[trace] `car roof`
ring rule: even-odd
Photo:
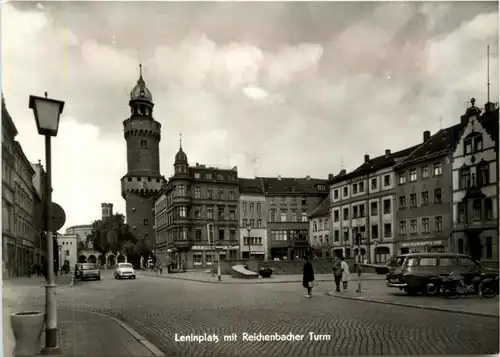
[[[446,253],[438,252],[434,253],[430,252],[425,252],[427,253],[411,253],[403,254],[397,257],[446,257],[467,258],[471,258],[470,256],[465,254],[451,253]]]

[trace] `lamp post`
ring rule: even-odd
[[[251,246],[250,237],[250,233],[252,229],[250,224],[247,224],[246,231],[247,229],[248,234],[247,238],[248,242],[248,252],[249,256],[248,259],[251,260]]]
[[[54,269],[54,247],[53,234],[51,225],[52,215],[52,188],[51,181],[52,177],[51,148],[51,137],[57,135],[60,117],[64,107],[64,102],[57,100],[47,98],[47,92],[45,92],[45,97],[29,96],[29,108],[33,110],[36,123],[39,134],[45,136],[46,185],[45,186],[45,229],[47,233],[47,267],[48,273],[45,287],[46,289],[46,318],[45,347],[43,351],[44,354],[60,354],[58,339],[57,312],[55,294],[56,287]]]

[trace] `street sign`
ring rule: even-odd
[[[66,219],[65,212],[61,206],[53,202],[52,205],[52,217],[51,228],[53,232],[55,232],[63,227],[65,223]],[[35,202],[34,220],[34,224],[35,228],[39,230],[46,231],[45,212],[45,207],[44,202]]]

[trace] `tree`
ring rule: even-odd
[[[102,254],[105,254],[111,252],[115,254],[119,252],[122,254],[133,254],[137,240],[135,236],[130,230],[129,226],[125,222],[125,217],[121,214],[116,214],[103,220],[98,220],[94,221],[92,231],[88,238],[93,242],[94,249]]]

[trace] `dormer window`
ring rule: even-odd
[[[464,152],[466,156],[475,152],[479,152],[483,150],[483,139],[481,134],[477,133],[471,133],[464,141]]]
[[[474,138],[474,150],[475,152],[482,151],[483,149],[483,142],[482,137],[483,136],[479,135]]]

